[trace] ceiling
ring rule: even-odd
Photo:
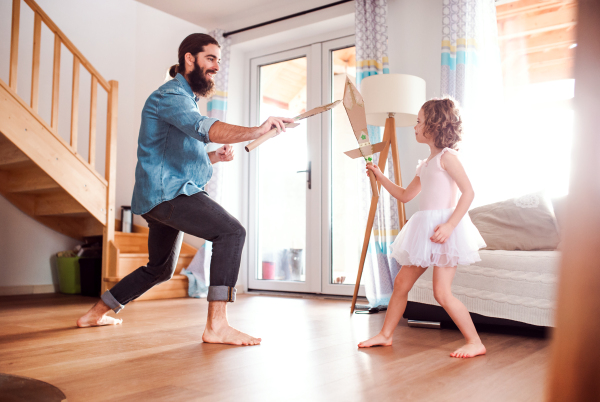
[[[505,86],[514,86],[565,79],[573,78],[576,35],[577,0],[518,0],[497,7],[497,12],[499,43],[503,67]]]
[[[210,30],[220,28],[229,31],[253,25],[335,2],[335,0],[305,0],[301,1],[289,0],[221,0],[217,1],[199,0],[135,0],[137,1]]]

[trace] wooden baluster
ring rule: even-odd
[[[19,30],[20,20],[20,0],[13,0],[12,13],[11,39],[10,60],[9,83],[10,88],[16,91],[17,89],[17,79],[18,57]]]
[[[79,80],[80,62],[77,56],[73,54],[73,76],[72,91],[71,114],[71,133],[70,144],[76,154],[77,152],[77,144],[78,122],[79,91]]]
[[[53,77],[52,90],[52,96],[51,119],[51,126],[57,133],[58,123],[58,113],[59,91],[60,64],[61,42],[60,37],[55,33],[54,52]]]
[[[116,171],[117,122],[118,102],[118,81],[109,81],[110,86],[110,90],[108,94],[107,121],[106,149],[105,172],[105,178],[108,182],[107,195],[107,205],[106,209],[107,215],[106,225],[103,234],[103,260],[102,275],[103,279],[109,276],[116,274],[108,271],[109,267],[109,261],[114,260],[110,247],[110,242],[114,241],[115,223],[115,207]],[[103,280],[102,285],[102,292],[107,289],[106,284]]]
[[[97,103],[97,87],[98,81],[95,75],[91,74],[91,88],[90,111],[89,138],[89,146],[88,161],[91,166],[95,168],[95,157],[96,125]]]
[[[39,74],[40,60],[41,38],[42,19],[39,13],[35,13],[34,22],[33,54],[32,61],[32,73],[31,96],[31,108],[36,112],[38,112],[39,98]]]

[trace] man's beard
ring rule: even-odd
[[[187,74],[186,78],[192,90],[197,96],[202,97],[208,97],[212,95],[214,91],[214,82],[206,76],[206,71],[202,68],[196,63],[194,63],[194,70],[193,70]],[[208,71],[212,73],[217,73],[213,69]]]

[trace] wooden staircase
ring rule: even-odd
[[[13,0],[9,83],[0,80],[0,194],[33,219],[67,236],[78,239],[88,236],[103,235],[102,291],[110,288],[126,275],[148,261],[147,228],[135,226],[134,233],[122,233],[115,229],[116,148],[118,93],[118,82],[106,81],[39,6],[32,0]],[[30,104],[26,103],[17,93],[20,8],[23,2],[34,11],[33,61]],[[54,34],[54,54],[52,88],[51,122],[47,122],[38,114],[41,29],[44,23]],[[58,133],[58,116],[61,49],[63,45],[73,54],[70,142],[65,141]],[[80,65],[91,74],[89,138],[89,156],[85,160],[77,151]],[[171,281],[161,284],[145,294],[140,299],[183,297],[187,295],[187,277],[180,275],[181,269],[188,265],[197,250],[184,243],[179,259],[176,274]],[[105,172],[99,173],[95,166],[98,85],[108,93],[105,156]]]
[[[109,289],[124,277],[138,268],[147,264],[149,256],[148,251],[148,229],[134,224],[133,229],[133,233],[124,233],[116,230],[114,243],[116,256],[116,261],[113,272],[115,276],[103,278]],[[197,249],[183,242],[175,272],[171,280],[154,287],[136,300],[147,300],[186,297],[188,293],[188,280],[187,276],[181,274],[181,270],[190,264],[197,251]],[[120,229],[120,221],[116,221],[116,228]]]

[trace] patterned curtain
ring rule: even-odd
[[[396,261],[389,254],[389,247],[398,233],[398,209],[396,200],[383,190],[380,196],[364,268],[363,275],[367,297],[371,306],[388,305],[393,289],[393,281],[400,268]],[[388,50],[387,0],[356,0],[355,4],[356,8],[355,16],[356,20],[356,51],[357,67],[356,86],[360,91],[360,82],[365,78],[372,75],[389,73]],[[371,200],[371,193],[369,181],[365,175],[365,165],[360,163],[360,175],[365,178],[361,182],[362,190],[361,227],[366,227],[366,223]],[[368,126],[370,142],[374,144],[382,141],[382,127]],[[386,166],[388,176],[393,182],[394,174],[390,152]],[[379,164],[379,153],[374,158],[374,163]]]
[[[443,0],[443,6],[441,91],[442,95],[450,95],[460,102],[461,107],[468,109],[477,105],[483,100],[501,96],[502,90],[502,80],[495,4],[493,0]]]
[[[507,132],[514,133],[514,127],[504,127],[505,122],[497,116],[507,115],[504,107],[502,74],[495,4],[493,0],[443,0],[441,72],[441,94],[451,96],[460,102],[463,121],[463,141],[460,145],[461,159],[477,195],[471,207],[505,199],[500,194],[514,195],[509,189],[514,187],[514,180],[520,177],[521,165],[511,164],[502,170],[496,167],[504,164],[504,158],[509,154],[514,154],[514,141],[508,140]],[[494,144],[495,152],[490,152],[490,144]],[[506,140],[498,142],[498,137]],[[495,183],[492,188],[488,183]]]
[[[215,77],[215,93],[208,99],[207,108],[207,115],[218,119],[224,122],[226,121],[228,80],[229,62],[231,39],[223,36],[224,30],[217,29],[208,33],[212,36],[219,42],[221,48],[221,57],[220,70]],[[187,275],[189,280],[189,296],[194,297],[206,297],[208,290],[210,266],[212,251],[212,243],[207,240],[198,251],[187,270],[182,270],[182,274]],[[213,200],[220,203],[222,199],[223,169],[222,163],[218,163],[213,166],[213,173],[212,177],[205,187],[205,189]],[[221,144],[210,144],[211,150],[218,148]]]

